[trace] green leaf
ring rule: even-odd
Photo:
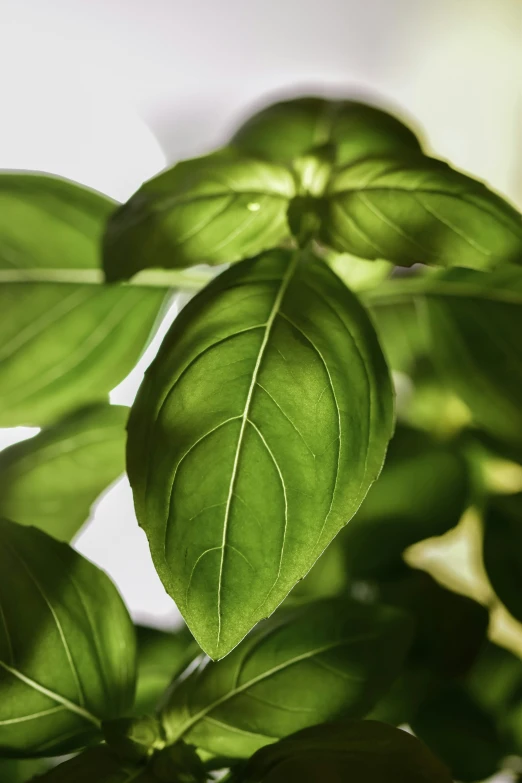
[[[67,181],[42,175],[9,173],[0,175],[0,330],[0,427],[49,424],[79,406],[103,399],[133,368],[145,347],[165,297],[166,289],[108,287],[100,285],[99,248],[104,225],[115,204],[105,197]]]
[[[156,777],[145,765],[121,761],[104,746],[89,749],[54,768],[38,779],[38,783],[160,783],[161,779]]]
[[[386,723],[396,726],[402,726],[411,722],[433,687],[439,687],[439,677],[428,666],[409,661],[393,683],[390,689],[378,703],[368,716],[369,719]]]
[[[15,520],[20,524],[36,526],[59,540],[70,541],[89,516],[92,503],[119,476],[125,472],[125,428],[129,408],[99,404],[78,411],[57,423],[45,429],[33,438],[13,445],[0,452],[0,516]]]
[[[240,260],[276,246],[289,237],[286,215],[289,201],[295,194],[295,183],[291,171],[282,166],[225,153],[211,155],[179,163],[148,182],[122,207],[109,220],[104,246],[104,266],[107,279],[111,281],[129,278],[146,267],[180,268],[202,263],[214,265]]]
[[[487,275],[467,270],[454,270],[441,276],[426,279],[423,290],[414,293],[415,298],[424,302],[423,312],[428,325],[434,360],[444,380],[462,399],[470,409],[477,423],[506,442],[520,444],[522,440],[522,346],[519,336],[522,331],[522,268],[507,267]]]
[[[100,720],[121,716],[132,706],[135,684],[135,633],[126,609],[117,591],[106,575],[65,544],[58,542],[37,529],[22,526],[4,520],[0,522],[0,755],[25,756],[51,756],[69,752],[99,738]]]
[[[4,783],[26,783],[33,780],[33,776],[41,775],[48,769],[49,763],[44,760],[17,760],[13,759],[5,760],[0,760],[0,780]]]
[[[339,537],[345,552],[346,567],[351,579],[364,579],[381,576],[389,569],[395,568],[406,548],[421,540],[442,535],[457,525],[466,508],[470,489],[467,462],[452,444],[440,444],[425,433],[402,426],[397,429],[389,447],[384,468],[379,478],[371,488],[359,511]]]
[[[153,713],[170,682],[182,673],[187,666],[200,654],[201,650],[186,627],[180,629],[174,632],[166,632],[138,625],[137,629],[138,657],[138,677],[134,713],[139,714]]]
[[[129,420],[128,469],[139,522],[147,533],[156,569],[199,644],[213,659],[225,656],[259,620],[269,615],[310,568],[335,535],[354,514],[380,470],[391,431],[393,400],[388,372],[369,319],[359,303],[325,264],[308,255],[280,250],[232,267],[192,300],[175,321],[143,383]]]
[[[449,772],[421,741],[406,732],[376,721],[350,722],[319,725],[306,729],[256,752],[242,772],[233,778],[234,783],[319,783],[348,781],[370,783],[451,783]]]
[[[415,618],[415,637],[410,656],[410,663],[426,667],[445,677],[459,677],[465,674],[473,664],[486,640],[489,618],[488,610],[471,599],[441,587],[429,574],[419,570],[404,568],[403,574],[393,579],[381,582],[377,593],[381,601],[396,606],[405,611]]]
[[[370,259],[383,259],[405,266],[420,263],[490,269],[496,265],[520,260],[522,253],[522,218],[518,212],[484,185],[451,168],[445,163],[419,155],[370,158],[356,162],[338,171],[332,178],[325,194],[326,202],[320,239],[338,251]]]
[[[453,779],[465,783],[485,780],[499,770],[501,761],[505,754],[505,748],[491,717],[479,707],[459,684],[452,684],[438,689],[431,698],[425,701],[412,723],[413,732],[422,739],[450,768]]]
[[[94,401],[104,400],[110,391],[122,381],[135,365],[145,347],[165,297],[165,289],[25,282],[0,284],[0,310],[2,317],[0,324],[0,427],[23,425],[41,426],[52,422],[76,408]]]
[[[23,275],[24,279],[39,278],[42,273],[68,271],[71,276],[68,280],[82,282],[81,270],[95,269],[99,265],[98,252],[104,224],[117,205],[113,200],[70,181],[44,174],[12,172],[0,172],[0,283],[10,279],[6,274],[9,269],[18,280]]]
[[[350,100],[333,101],[314,97],[303,97],[270,105],[256,113],[241,126],[232,139],[231,144],[246,154],[281,162],[290,161],[321,145],[333,144],[337,163],[342,164],[366,156],[406,150],[419,151],[420,145],[413,132],[393,116],[373,106]]]
[[[386,691],[401,667],[411,639],[409,617],[390,607],[364,605],[344,599],[332,599],[279,612],[273,620],[258,627],[247,640],[223,661],[200,667],[170,692],[162,717],[168,740],[172,742],[181,737],[214,754],[233,757],[247,757],[261,747],[307,726],[339,717],[363,717]]]
[[[522,621],[522,492],[515,495],[499,496],[491,500],[486,512],[484,524],[483,558],[488,577],[495,592],[500,600],[517,620]]]

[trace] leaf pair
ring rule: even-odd
[[[394,118],[374,108],[354,102],[329,102],[316,99],[302,99],[272,106],[251,118],[232,140],[231,146],[211,155],[180,163],[145,184],[110,220],[105,240],[104,264],[107,280],[126,279],[148,267],[179,268],[201,263],[214,264],[234,262],[290,241],[293,235],[317,239],[337,251],[369,259],[384,259],[407,267],[418,262],[447,266],[461,265],[487,270],[501,263],[518,261],[522,252],[522,220],[517,212],[482,184],[450,168],[447,164],[423,155],[413,133]]]

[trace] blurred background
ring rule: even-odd
[[[253,106],[272,99],[274,93],[354,95],[383,103],[418,128],[435,154],[478,176],[522,207],[522,3],[518,0],[266,0],[262,2],[233,0],[2,0],[0,6],[0,61],[2,108],[0,127],[0,168],[41,170],[68,177],[123,201],[168,163],[205,152],[218,145]],[[128,482],[121,480],[101,498],[90,523],[77,539],[76,547],[108,572],[122,591],[135,619],[169,628],[178,616],[152,568],[146,540],[136,524]],[[160,343],[161,333],[136,369],[110,396],[113,402],[131,405],[144,370]],[[0,430],[0,447],[32,435],[37,429]],[[166,321],[172,320],[181,302],[176,303]]]

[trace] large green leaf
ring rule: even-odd
[[[296,194],[293,174],[283,166],[226,153],[222,153],[182,162],[146,183],[131,199],[112,216],[109,222],[104,244],[104,267],[108,281],[127,279],[141,270],[149,267],[178,268],[204,263],[215,265],[240,260],[276,246],[289,236],[286,216],[289,200]]]
[[[349,781],[365,783],[452,783],[449,771],[428,749],[421,741],[406,732],[376,721],[346,722],[311,727],[256,752],[241,772],[233,778],[234,783],[327,783]]]
[[[199,644],[213,659],[225,656],[261,618],[269,616],[298,580],[303,577],[335,535],[354,514],[380,470],[392,426],[392,394],[387,368],[367,315],[357,301],[325,264],[310,256],[281,249],[230,268],[190,302],[175,321],[143,383],[129,420],[128,467],[139,522],[148,536],[155,565],[168,593],[173,597]]]
[[[0,427],[23,425],[44,425],[84,404],[103,399],[132,369],[144,349],[165,297],[165,290],[140,287],[107,287],[100,285],[99,250],[104,225],[115,204],[107,198],[68,181],[37,174],[0,174],[0,389]]]
[[[424,702],[412,722],[413,731],[419,737],[447,764],[451,771],[453,779],[465,783],[477,781],[484,781],[500,769],[500,762],[506,754],[504,745],[490,716],[479,707],[460,684],[453,684],[439,687],[432,697]]]
[[[499,496],[491,501],[485,515],[484,525],[483,558],[488,577],[497,596],[516,619],[522,622],[522,492],[515,495]]]
[[[366,156],[406,150],[419,151],[420,145],[413,132],[393,116],[373,106],[350,100],[327,100],[315,97],[302,97],[270,105],[250,117],[234,136],[230,144],[247,154],[262,157],[275,161],[290,161],[321,145],[330,144],[334,145],[336,162],[342,164]]]
[[[45,429],[33,438],[13,445],[0,452],[0,516],[15,520],[20,524],[33,525],[61,540],[70,541],[89,516],[91,503],[119,476],[125,472],[125,428],[129,408],[99,404],[78,411],[57,423]]]
[[[0,526],[0,755],[25,756],[50,756],[71,751],[99,737],[100,720],[124,714],[132,706],[135,684],[135,633],[126,609],[118,593],[106,575],[70,548],[38,530],[2,520]]]
[[[395,567],[407,547],[426,538],[442,535],[458,523],[467,505],[469,490],[468,468],[464,457],[450,444],[440,444],[425,433],[404,426],[397,429],[391,442],[383,471],[371,489],[354,519],[339,536],[345,552],[346,567],[351,578],[369,578],[382,575],[387,569]]]
[[[345,599],[332,599],[280,612],[269,622],[257,628],[245,642],[223,661],[199,668],[170,692],[162,717],[169,741],[181,738],[218,755],[237,757],[247,757],[261,747],[305,727],[342,716],[360,718],[367,713],[387,689],[399,670],[411,639],[409,617],[403,613],[390,607],[362,605]]]
[[[170,682],[176,677],[200,654],[201,650],[186,627],[181,628],[174,632],[166,632],[143,626],[137,626],[138,655],[138,671],[137,688],[134,709],[134,714],[144,714],[153,713]]]
[[[146,766],[122,760],[105,747],[98,747],[87,750],[54,768],[37,780],[42,783],[162,783]]]
[[[458,266],[488,269],[498,264],[520,260],[522,252],[522,218],[518,212],[484,185],[452,169],[445,163],[419,155],[366,158],[340,170],[332,177],[326,192],[326,203],[321,232],[322,240],[337,250],[370,259],[383,259],[407,266],[420,262],[445,266]]]

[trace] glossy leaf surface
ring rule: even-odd
[[[363,717],[386,691],[399,671],[411,639],[409,618],[400,611],[387,607],[362,605],[345,599],[334,599],[279,612],[272,620],[256,629],[247,640],[223,661],[198,669],[171,691],[162,716],[169,740],[180,737],[218,755],[246,758],[259,748],[307,726],[339,717]]]
[[[516,619],[522,622],[522,493],[497,497],[491,501],[485,515],[485,521],[483,550],[484,564],[491,584],[499,599]]]
[[[470,267],[485,270],[502,263],[517,261],[522,257],[522,218],[516,210],[482,184],[452,169],[444,163],[419,155],[397,156],[368,158],[341,169],[332,178],[326,192],[328,206],[322,222],[322,240],[337,250],[370,259],[384,259],[406,267],[418,262],[443,266]]]
[[[24,525],[32,525],[62,541],[70,541],[89,517],[91,504],[112,482],[125,472],[125,427],[129,408],[99,404],[79,411],[42,431],[33,438],[13,445],[0,452],[0,515]]]
[[[312,97],[302,97],[297,99],[276,103],[263,109],[249,118],[233,137],[231,144],[245,153],[275,161],[290,161],[321,145],[332,144],[335,150],[336,162],[340,164],[367,156],[405,150],[420,151],[420,145],[413,132],[393,116],[376,107],[355,101],[345,100],[335,101]]]
[[[99,737],[99,719],[119,716],[130,708],[134,697],[135,677],[135,633],[126,609],[117,591],[106,575],[65,544],[60,543],[38,530],[2,520],[0,526],[0,754],[18,756],[56,755],[69,752]]]
[[[100,746],[86,751],[57,766],[38,779],[42,783],[157,783],[161,782],[146,766],[123,761],[119,759],[105,747]]]
[[[204,263],[213,265],[238,261],[278,245],[289,236],[286,216],[289,200],[295,195],[295,183],[291,172],[283,166],[223,153],[182,162],[148,182],[110,218],[104,244],[104,266],[107,279],[111,281],[126,279],[147,267],[178,268]]]
[[[143,714],[153,714],[160,700],[171,681],[176,677],[200,654],[201,650],[186,627],[179,629],[174,632],[166,632],[143,626],[137,626],[138,660],[138,677],[134,713],[138,715]]]
[[[237,783],[316,783],[349,781],[369,783],[452,783],[449,771],[429,750],[423,743],[406,732],[376,721],[353,722],[349,721],[311,727],[268,747],[261,749],[251,758],[242,772],[232,779]]]
[[[280,250],[230,268],[190,302],[175,321],[143,383],[129,420],[128,469],[139,521],[148,536],[155,565],[168,593],[173,597],[200,646],[214,659],[225,656],[259,620],[269,615],[310,568],[334,536],[354,514],[380,470],[391,431],[393,402],[388,372],[369,319],[359,303],[327,266],[314,258]]]

